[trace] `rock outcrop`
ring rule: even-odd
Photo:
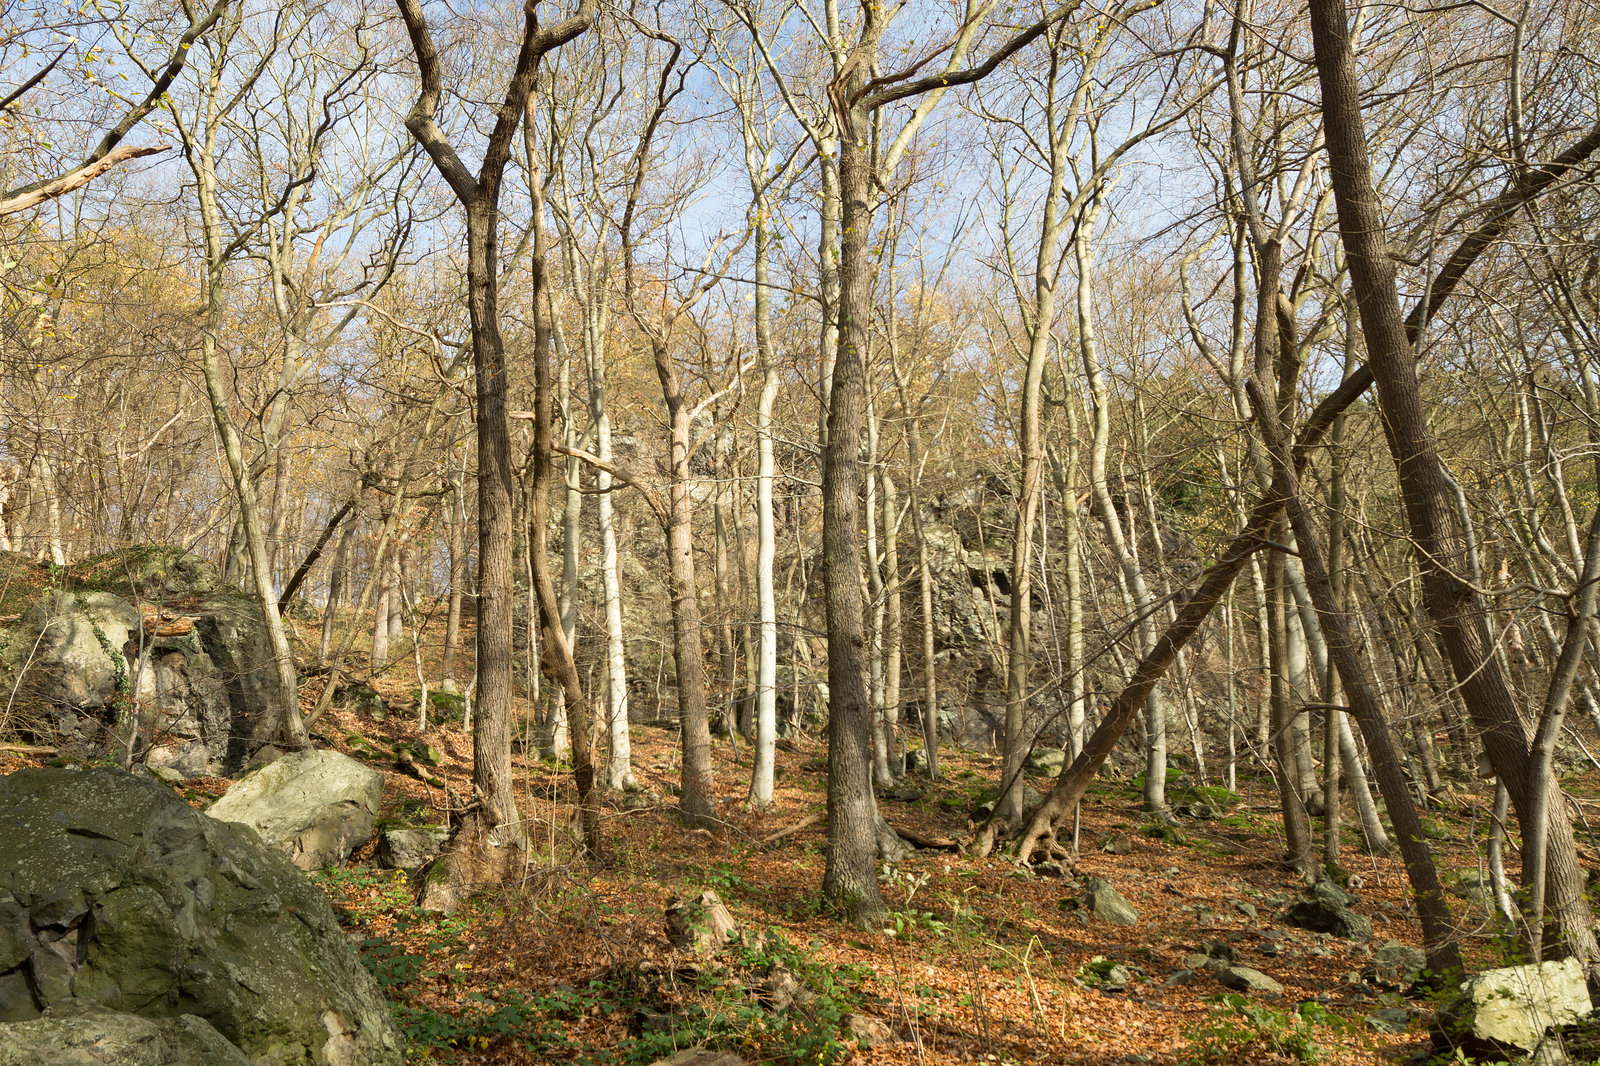
[[[61,586],[43,590],[0,641],[6,650],[0,668],[9,675],[21,700],[17,723],[34,739],[89,760],[127,756],[191,776],[235,773],[249,757],[256,726],[276,704],[279,684],[259,607],[250,597],[219,590],[214,566],[176,548],[135,548],[88,560],[67,569]]]
[[[403,1040],[375,983],[357,959],[325,895],[251,829],[201,815],[164,784],[116,770],[22,770],[0,780],[0,1022],[26,1022],[84,1007],[166,1020],[189,1014],[202,1019],[258,1066],[396,1066],[404,1060]]]

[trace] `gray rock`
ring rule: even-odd
[[[666,1058],[657,1061],[651,1066],[747,1066],[746,1060],[734,1053],[698,1047],[681,1050]]]
[[[96,1009],[81,1012],[51,1011],[48,1016],[31,1021],[0,1024],[0,1066],[250,1066],[251,1060],[203,1019],[190,1014],[153,1020],[132,1014]]]
[[[1375,984],[1400,988],[1407,987],[1415,983],[1421,971],[1427,967],[1427,956],[1422,950],[1390,939],[1377,950],[1362,972],[1362,976]]]
[[[409,750],[416,762],[430,766],[437,767],[443,764],[446,756],[442,748],[425,740],[420,739],[415,741],[409,746]]]
[[[38,726],[65,753],[92,760],[126,752],[131,739],[135,757],[194,777],[236,772],[259,741],[257,724],[267,720],[281,690],[258,604],[245,595],[214,592],[215,572],[209,563],[172,548],[138,548],[93,559],[72,568],[72,577],[100,587],[97,591],[44,590],[9,633],[5,666],[16,676],[22,700],[50,710]],[[138,709],[137,722],[117,697],[135,697]],[[173,607],[170,600],[204,594],[208,599]]]
[[[1476,975],[1459,986],[1459,994],[1439,1009],[1432,1027],[1447,1043],[1501,1053],[1531,1051],[1550,1027],[1570,1024],[1591,1013],[1592,1007],[1581,963],[1570,957],[1561,961],[1493,969]]]
[[[1066,761],[1066,752],[1059,748],[1037,748],[1026,763],[1026,769],[1030,774],[1046,776],[1055,776],[1059,774]]]
[[[127,646],[142,624],[139,613],[130,602],[109,593],[49,590],[22,616],[8,646],[9,667],[18,673],[26,666],[24,686],[51,704],[79,711],[98,711],[113,704],[119,672],[130,687],[132,674],[127,657]],[[101,739],[92,734],[82,738],[92,745]],[[70,732],[75,739],[81,725],[75,721]],[[92,722],[84,722],[80,728],[92,728]]]
[[[1296,903],[1287,910],[1285,920],[1291,925],[1318,932],[1325,932],[1344,938],[1358,940],[1370,938],[1372,931],[1370,919],[1351,910],[1345,905],[1322,898],[1315,898]]]
[[[186,778],[182,772],[168,766],[155,765],[148,768],[152,777],[171,785],[182,784]]]
[[[370,838],[384,788],[381,775],[349,757],[330,750],[310,750],[289,754],[236,782],[206,813],[218,820],[245,824],[256,830],[268,844],[282,848],[300,869],[313,869],[345,859],[355,847]]]
[[[1254,904],[1244,901],[1235,901],[1233,905],[1238,912],[1245,917],[1252,920],[1258,918],[1258,911]]]
[[[234,742],[228,748],[227,759],[229,767],[239,766],[248,755],[247,747],[254,724],[281,703],[281,689],[271,648],[258,604],[246,596],[216,596],[199,605],[195,631],[202,648],[225,685],[232,714]]]
[[[188,1013],[204,1019],[258,1066],[400,1066],[404,1042],[376,985],[356,958],[327,899],[279,852],[243,826],[207,818],[162,784],[115,769],[22,770],[0,779],[0,1020],[29,1021],[62,1001],[81,1000],[114,1011],[162,1017]]]
[[[1380,1033],[1396,1034],[1405,1032],[1410,1025],[1411,1014],[1403,1008],[1385,1007],[1374,1011],[1366,1016],[1366,1021],[1369,1027]]]
[[[1117,925],[1134,926],[1138,919],[1137,913],[1124,897],[1108,881],[1092,875],[1085,881],[1085,903],[1095,918]]]
[[[1332,904],[1345,907],[1354,907],[1359,901],[1355,896],[1346,891],[1335,882],[1327,879],[1323,879],[1316,882],[1312,889],[1312,896],[1316,899]]]
[[[881,1019],[860,1013],[853,1013],[845,1016],[841,1022],[841,1029],[847,1034],[861,1044],[869,1048],[893,1042],[896,1038],[893,1029]]]
[[[389,829],[382,833],[379,846],[379,858],[383,865],[396,869],[411,870],[418,869],[438,857],[448,839],[448,830],[441,827],[420,827],[401,829]]]
[[[83,561],[72,567],[74,577],[147,601],[159,603],[177,597],[207,595],[219,586],[219,574],[214,563],[171,545],[140,545],[126,548]]]
[[[651,790],[643,791],[629,791],[624,793],[620,801],[620,808],[626,811],[639,811],[654,808],[665,804],[665,799],[661,793]]]
[[[1217,980],[1226,987],[1239,991],[1281,994],[1284,990],[1283,986],[1273,978],[1251,967],[1240,965],[1229,965],[1217,973]]]
[[[1101,852],[1118,855],[1126,855],[1130,853],[1132,848],[1130,840],[1124,835],[1118,834],[1107,839],[1101,846]]]

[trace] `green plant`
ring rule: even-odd
[[[1346,1024],[1317,1002],[1307,1002],[1295,1010],[1283,1010],[1261,1005],[1241,993],[1225,993],[1212,998],[1213,1007],[1204,1022],[1186,1032],[1187,1043],[1178,1059],[1186,1066],[1208,1066],[1212,1064],[1251,1061],[1269,1054],[1283,1056],[1302,1063],[1317,1063],[1327,1049],[1316,1040],[1318,1028],[1336,1028]]]
[[[1141,827],[1140,831],[1143,836],[1161,840],[1178,847],[1187,846],[1188,842],[1184,835],[1175,825],[1162,821],[1153,821]]]

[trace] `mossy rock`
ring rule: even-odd
[[[442,721],[460,720],[464,718],[466,703],[464,694],[436,689],[429,692],[429,702],[435,717]]]
[[[163,600],[191,596],[204,596],[215,592],[221,584],[217,568],[209,561],[172,545],[136,545],[89,558],[68,568],[66,574],[69,584],[110,591],[144,600]]]
[[[342,1062],[397,1066],[404,1061],[403,1039],[376,984],[360,964],[325,895],[250,828],[210,819],[162,784],[114,769],[17,771],[0,783],[0,1016],[24,1021],[65,1000],[92,1001],[110,1010],[161,1018],[188,1013],[206,1021],[258,1066]],[[76,952],[59,955],[35,930],[76,937]]]

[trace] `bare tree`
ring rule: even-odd
[[[507,414],[507,370],[498,303],[500,253],[499,239],[502,181],[513,138],[525,114],[543,56],[588,30],[594,19],[594,0],[582,0],[575,14],[542,29],[533,2],[525,6],[518,54],[475,175],[464,163],[435,117],[443,94],[443,65],[420,0],[397,0],[419,66],[420,92],[405,124],[464,208],[468,239],[468,301],[476,375],[479,542],[479,604],[477,638],[477,716],[474,749],[474,801],[442,862],[449,863],[450,877],[431,879],[429,904],[450,909],[474,883],[502,881],[519,861],[525,838],[512,789],[509,728],[514,695],[512,629],[514,604],[512,475]],[[589,805],[594,773],[586,754],[587,722],[573,721],[574,764],[581,804]],[[568,715],[583,715],[582,702],[569,703]]]

